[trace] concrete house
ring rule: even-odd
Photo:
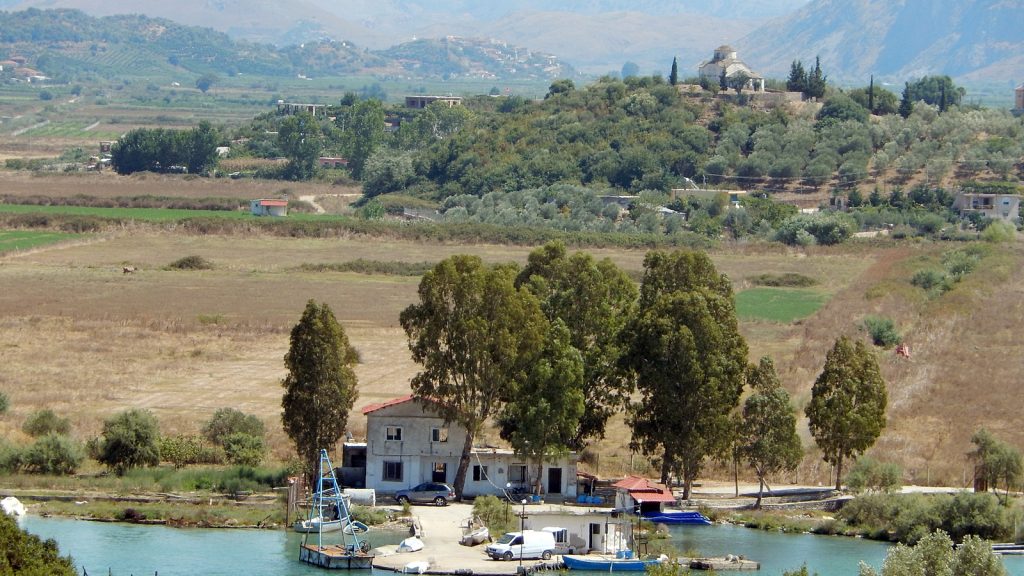
[[[953,208],[958,211],[961,217],[966,216],[971,213],[979,213],[988,218],[1014,222],[1020,215],[1020,196],[1013,194],[979,193],[959,192],[954,201]]]
[[[441,102],[445,104],[450,108],[456,106],[460,106],[463,98],[454,96],[405,96],[405,107],[412,109],[423,109],[435,102]]]
[[[287,211],[288,201],[281,199],[255,199],[250,202],[251,213],[256,216],[267,216],[282,217],[287,215]]]
[[[429,402],[410,395],[365,407],[363,412],[367,419],[367,431],[364,486],[385,494],[427,482],[454,483],[467,431],[457,423],[446,423]],[[529,492],[531,479],[536,477],[536,468],[508,449],[474,446],[464,488],[464,496],[501,495],[509,484],[513,489]],[[576,497],[576,454],[571,454],[546,461],[542,469],[543,492],[547,498],[572,499]]]
[[[541,530],[548,529],[554,533],[557,546],[570,554],[580,554],[589,552],[608,554],[629,548],[632,540],[633,525],[628,517],[611,510],[577,509],[545,510],[534,510],[524,507],[525,515],[517,509],[516,514],[520,516],[523,528],[527,530]]]
[[[765,92],[765,82],[764,77],[751,70],[742,60],[738,58],[736,50],[729,45],[723,45],[715,49],[711,60],[703,62],[699,67],[699,77],[717,83],[724,71],[725,77],[730,77],[738,73],[745,73],[750,79],[747,86],[751,91],[760,92]]]

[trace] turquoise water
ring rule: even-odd
[[[80,572],[83,568],[92,576],[151,576],[239,575],[254,576],[304,576],[325,573],[318,569],[299,563],[296,558],[301,535],[280,530],[185,529],[112,523],[99,523],[56,518],[42,518],[29,516],[21,525],[31,533],[58,541],[62,553],[73,555]],[[812,574],[816,572],[821,576],[857,576],[859,560],[879,568],[886,553],[887,545],[862,539],[767,532],[725,525],[699,527],[673,527],[673,543],[683,551],[692,550],[711,557],[737,553],[762,563],[762,571],[742,573],[779,576],[786,570],[799,569],[805,562]],[[1006,557],[1004,561],[1011,576],[1024,576],[1024,558]],[[370,540],[373,546],[398,542],[405,533],[379,533]],[[394,573],[374,570],[374,576],[386,576]]]

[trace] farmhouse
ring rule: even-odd
[[[365,486],[386,494],[424,482],[453,483],[467,434],[465,428],[455,423],[446,423],[429,401],[409,395],[365,407],[363,411],[367,418],[367,435],[365,461]],[[528,492],[537,471],[511,450],[488,447],[474,447],[463,492],[464,496],[503,494],[509,485],[515,491]],[[549,497],[574,499],[576,495],[576,454],[553,458],[544,463],[542,473],[542,491]]]
[[[959,192],[954,201],[953,207],[963,217],[973,213],[979,213],[988,218],[1014,222],[1020,215],[1020,196],[1013,194],[966,192]]]
[[[256,216],[267,216],[282,217],[287,215],[287,211],[288,201],[283,199],[255,199],[250,202],[251,213]]]
[[[699,67],[699,77],[710,82],[718,82],[723,73],[727,78],[741,73],[749,77],[747,87],[756,92],[765,92],[765,82],[764,77],[754,72],[738,57],[735,49],[727,45],[722,45],[715,50],[711,60],[703,62]]]

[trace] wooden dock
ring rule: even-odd
[[[300,548],[300,561],[327,569],[370,569],[375,556],[357,551],[353,551],[349,548],[337,545],[318,546],[314,544],[303,544]]]
[[[689,560],[689,569],[694,570],[735,571],[755,571],[760,569],[760,563],[735,556],[726,556],[728,557],[706,558],[693,558]]]

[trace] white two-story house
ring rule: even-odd
[[[367,419],[365,486],[381,493],[390,493],[425,482],[454,482],[466,436],[466,429],[456,423],[446,423],[429,402],[410,395],[365,407],[363,412]],[[536,477],[536,467],[507,449],[474,446],[462,496],[473,496],[489,494],[502,495],[509,485],[519,491],[530,492],[530,481]],[[542,471],[543,495],[549,499],[575,499],[577,490],[575,453],[545,460]]]

